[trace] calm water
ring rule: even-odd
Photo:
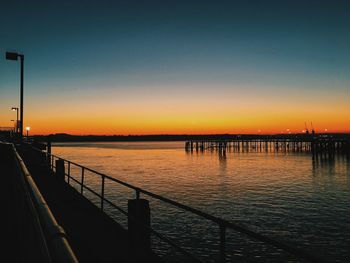
[[[264,152],[236,153],[231,152],[221,157],[216,151],[201,153],[185,153],[183,142],[102,142],[100,143],[63,143],[54,145],[53,153],[145,189],[234,222],[246,225],[251,229],[300,247],[332,262],[350,262],[350,160],[343,156],[337,156],[333,162],[314,162],[309,154]],[[151,200],[152,227],[171,238],[203,259],[210,261],[217,259],[218,228],[207,221],[187,213],[162,204],[155,200]],[[253,241],[230,230],[227,235],[228,241],[227,247],[229,260],[241,262],[264,262],[294,260],[276,249]],[[106,189],[107,196],[125,209],[128,199],[134,197],[134,192],[110,182]],[[179,260],[175,251],[153,238],[154,248],[166,258]],[[99,190],[101,180],[88,172],[86,182],[94,189]],[[125,225],[125,218],[111,207],[106,207],[109,214]],[[87,193],[88,197],[98,204],[98,199]],[[73,175],[80,179],[78,170],[73,170]]]

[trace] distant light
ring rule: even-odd
[[[326,128],[325,131],[326,132],[329,130]]]
[[[291,129],[287,129],[288,133],[290,130]]]
[[[305,133],[307,131],[303,130],[302,129],[302,133]]]
[[[259,133],[262,131],[259,129],[258,132]]]
[[[26,127],[26,130],[29,131],[30,129],[30,127]]]

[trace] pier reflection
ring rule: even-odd
[[[323,169],[322,173],[326,172],[327,174],[331,174],[331,175],[335,174],[337,169],[339,169],[339,167],[342,167],[342,169],[346,169],[349,173],[350,169],[350,155],[334,154],[336,155],[331,155],[323,156],[320,158],[318,158],[314,156],[312,156],[312,166],[314,174],[314,175],[318,173],[320,169]]]
[[[227,168],[227,160],[226,151],[222,151],[218,153],[220,166],[221,169],[224,170]]]

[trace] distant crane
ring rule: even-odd
[[[309,134],[309,130],[308,130],[306,122],[305,123],[305,133],[308,134]]]
[[[315,133],[315,129],[314,131],[313,123],[311,121],[312,132],[313,136]]]

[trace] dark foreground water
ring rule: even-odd
[[[185,153],[183,142],[105,142],[101,143],[63,143],[54,145],[53,153],[137,186],[231,221],[246,225],[251,229],[306,250],[330,262],[350,262],[350,160],[343,156],[336,156],[333,161],[315,162],[309,154],[263,152],[238,153],[228,152],[226,156],[220,155],[215,151],[200,153]],[[203,260],[212,261],[217,260],[218,250],[218,228],[206,220],[183,211],[150,199],[153,228],[177,242]],[[264,262],[299,261],[270,246],[259,243],[233,231],[227,231],[227,245],[228,261],[243,262]],[[128,199],[136,196],[133,191],[113,183],[107,183],[106,195],[117,204],[126,209]],[[186,262],[185,258],[181,258],[175,250],[153,237],[153,247],[163,257],[176,262]],[[101,179],[90,173],[86,173],[86,181],[93,189],[100,190]],[[107,212],[122,224],[126,225],[125,217],[110,207],[106,206]],[[93,195],[86,193],[98,205],[99,201]],[[80,179],[79,171],[73,169],[73,175]]]

